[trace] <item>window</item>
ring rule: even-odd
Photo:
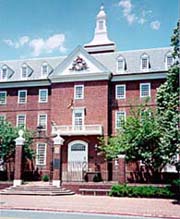
[[[7,78],[7,73],[8,71],[7,66],[3,66],[2,69],[2,80],[6,80]]]
[[[117,72],[124,72],[125,68],[125,61],[123,57],[121,56],[117,58]]]
[[[39,102],[42,103],[47,103],[48,101],[48,89],[40,89],[39,92]]]
[[[3,114],[0,114],[0,122],[5,120],[6,118],[7,117]]]
[[[104,25],[104,21],[102,20],[100,20],[99,23],[99,30],[103,30]]]
[[[173,63],[173,58],[171,53],[168,53],[166,56],[166,69],[169,69]]]
[[[150,83],[141,83],[140,86],[140,97],[150,97],[151,96],[150,91],[151,88]]]
[[[141,68],[143,71],[147,71],[149,68],[149,56],[147,54],[143,54],[141,57]]]
[[[46,165],[46,144],[44,143],[39,143],[37,144],[36,153],[36,165]]]
[[[26,64],[23,64],[22,67],[22,78],[27,78],[28,68]]]
[[[122,126],[126,119],[126,112],[124,111],[117,111],[116,114],[116,124],[115,125],[116,129],[118,129],[122,128]]]
[[[16,122],[17,126],[17,127],[24,128],[26,127],[26,115],[24,114],[19,114],[21,115],[17,115],[17,124]]]
[[[83,130],[84,122],[84,109],[74,109],[73,112],[73,126],[74,130]]]
[[[84,99],[84,86],[82,85],[75,85],[74,90],[74,99]]]
[[[46,130],[47,128],[47,114],[39,114],[38,117],[38,126],[42,126],[42,129]]]
[[[125,99],[126,97],[126,85],[116,85],[116,99]]]
[[[0,91],[0,104],[6,104],[7,100],[7,92],[5,91]]]
[[[19,90],[18,93],[18,103],[23,104],[27,102],[27,90]]]
[[[71,147],[71,151],[85,151],[86,150],[86,146],[80,143],[75,143],[77,144],[73,144]]]
[[[44,76],[48,75],[48,64],[47,63],[43,63],[42,67],[41,68],[42,75]]]

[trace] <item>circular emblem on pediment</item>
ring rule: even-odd
[[[70,70],[75,71],[79,71],[86,70],[88,68],[86,63],[82,58],[78,56],[74,61],[73,60],[72,67],[71,66]]]

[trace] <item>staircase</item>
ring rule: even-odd
[[[62,187],[59,187],[59,188],[48,183],[40,182],[33,182],[31,183],[25,184],[18,186],[14,187],[12,186],[7,188],[0,191],[0,195],[26,195],[49,196],[53,196],[70,195],[74,195],[75,193],[70,190],[66,189]]]

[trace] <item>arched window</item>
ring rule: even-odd
[[[150,67],[150,62],[149,57],[145,52],[141,57],[141,70],[144,71],[148,71]]]
[[[2,80],[6,80],[7,79],[8,69],[6,65],[5,64],[2,68],[1,73],[2,71],[2,78],[1,76]]]
[[[41,72],[42,76],[47,76],[48,74],[48,64],[45,62],[44,62],[41,67]]]
[[[172,53],[170,52],[168,52],[165,57],[165,68],[168,69],[170,68],[173,63],[174,60],[173,59]]]
[[[27,78],[28,74],[28,68],[27,64],[24,63],[21,68],[22,75],[21,73],[22,77],[23,78]]]
[[[71,151],[85,151],[86,150],[86,146],[84,144],[80,143],[76,143],[71,146]]]
[[[125,60],[123,56],[119,56],[117,59],[117,72],[120,73],[124,72],[125,70]]]

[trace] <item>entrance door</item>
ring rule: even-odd
[[[83,172],[87,170],[88,166],[88,145],[86,142],[82,141],[74,141],[70,143],[69,142],[68,149],[68,177],[73,181],[82,181],[83,179]]]

